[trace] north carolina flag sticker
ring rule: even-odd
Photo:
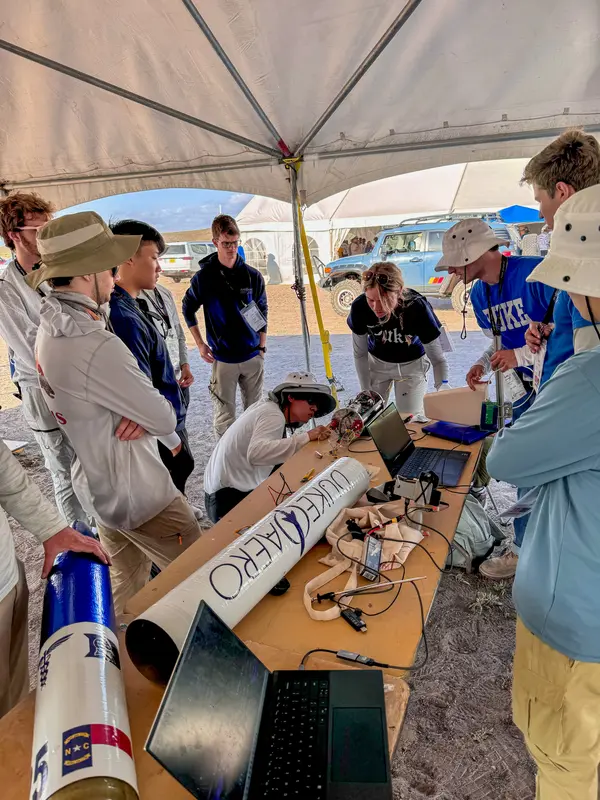
[[[63,733],[63,752],[62,775],[67,775],[72,772],[93,765],[93,745],[105,745],[118,748],[132,758],[132,748],[130,739],[124,732],[112,726],[99,724],[90,724],[71,729]]]

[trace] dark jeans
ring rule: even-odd
[[[187,480],[194,468],[194,459],[190,450],[187,432],[185,428],[177,432],[182,442],[182,448],[177,455],[173,456],[170,450],[159,441],[158,446],[160,456],[163,463],[167,468],[177,489],[183,494],[185,494],[185,486]]]
[[[215,524],[247,496],[251,492],[245,492],[232,488],[223,488],[212,494],[205,493],[205,506],[207,514],[212,523]]]

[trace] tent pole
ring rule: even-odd
[[[505,403],[503,373],[499,370],[495,370],[496,401],[498,410],[498,430],[501,431],[505,425]],[[494,346],[497,351],[502,349],[501,339],[500,335],[494,335]]]
[[[291,154],[286,144],[250,89],[237,70],[225,51],[200,13],[192,0],[181,0],[208,40],[223,64],[273,138],[284,157],[290,157]]]
[[[291,194],[294,240],[294,256],[295,288],[299,299],[305,354],[305,359],[307,371],[311,373],[310,352],[310,336],[306,313],[305,291],[304,286],[302,268],[301,241],[299,222],[300,209],[298,192],[297,187],[297,176],[295,167],[293,164],[289,169]]]
[[[564,132],[565,128],[569,123],[565,120],[565,126],[543,130],[505,132],[499,131],[489,134],[440,139],[417,142],[413,141],[372,147],[349,148],[342,150],[315,152],[314,157],[320,161],[340,158],[387,154],[456,147],[471,147],[480,144],[491,144],[540,139],[552,139]],[[586,132],[595,132],[600,131],[600,123],[585,124]],[[305,161],[310,161],[313,157],[313,153],[305,157]],[[460,159],[460,163],[465,159]]]
[[[298,214],[300,235],[309,282],[322,347],[325,371],[334,399],[338,401],[336,381],[332,368],[330,355],[332,351],[329,331],[325,329],[316,285],[315,281],[311,255],[304,223],[302,209],[298,199]]]
[[[9,190],[22,189],[50,186],[92,183],[107,181],[115,181],[141,178],[164,177],[208,173],[259,167],[271,167],[276,166],[280,163],[274,159],[257,159],[240,162],[220,163],[209,165],[178,167],[122,173],[102,173],[93,175],[59,176],[4,183]]]
[[[271,147],[264,145],[207,122],[164,105],[80,71],[25,49],[0,38],[0,49],[1,49],[88,84],[165,115],[210,132],[235,142],[247,148],[273,156],[280,157],[280,152]]]
[[[373,64],[408,20],[420,4],[422,0],[407,0],[406,4],[390,26],[350,77],[342,87],[335,98],[311,128],[295,151],[295,156],[302,156],[307,147]]]

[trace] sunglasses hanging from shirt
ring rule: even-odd
[[[143,313],[147,316],[154,322],[156,322],[162,336],[165,341],[168,337],[169,333],[172,329],[172,325],[163,299],[158,290],[154,289],[154,300],[147,295],[143,298],[138,297],[137,302]],[[151,309],[149,303],[152,303],[153,309]]]

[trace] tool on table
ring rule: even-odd
[[[314,476],[315,472],[315,468],[312,468],[309,472],[304,475],[301,480],[301,483],[305,483],[312,479]]]

